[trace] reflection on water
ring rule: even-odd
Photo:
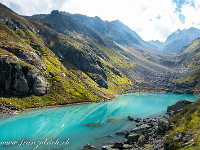
[[[137,124],[126,120],[123,120],[128,116],[135,118],[141,117],[142,118],[150,117],[162,114],[166,112],[167,106],[181,99],[186,99],[192,101],[196,101],[199,97],[194,95],[186,94],[139,94],[133,94],[117,95],[115,101],[113,101],[102,103],[96,103],[61,107],[38,110],[33,111],[19,114],[20,115],[10,116],[0,118],[0,149],[33,149],[35,145],[26,146],[26,144],[20,146],[5,146],[5,144],[1,144],[2,141],[22,141],[23,139],[27,142],[51,140],[54,141],[59,140],[59,142],[69,140],[68,144],[63,146],[59,143],[58,145],[49,145],[47,146],[39,145],[37,149],[46,149],[50,148],[75,150],[81,149],[84,145],[88,143],[99,146],[102,145],[106,145],[110,142],[114,142],[123,139],[123,136],[119,136],[115,135],[115,132],[120,131],[124,131],[132,129]],[[97,127],[91,126],[84,126],[88,123],[97,123],[102,125]],[[112,135],[112,137],[106,137],[106,135]],[[109,119],[114,120],[116,121],[107,120]]]

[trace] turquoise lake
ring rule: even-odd
[[[21,113],[17,115],[8,116],[0,118],[0,149],[13,150],[19,149],[26,150],[32,149],[59,150],[79,150],[88,143],[97,146],[100,150],[102,145],[108,145],[108,142],[122,141],[125,136],[114,135],[118,131],[125,131],[133,129],[137,123],[124,119],[128,116],[135,118],[141,118],[154,117],[166,113],[167,107],[180,99],[184,99],[192,101],[197,101],[200,97],[198,96],[187,94],[159,94],[138,93],[132,94],[116,95],[116,99],[112,101],[100,103],[96,103],[76,105],[44,109],[37,110]],[[85,126],[86,123],[98,123],[102,125],[98,127]],[[7,143],[9,141],[16,141],[15,146]],[[114,122],[109,122],[109,119],[118,119]],[[112,137],[106,137],[106,135],[112,135]]]

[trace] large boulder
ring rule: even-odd
[[[159,133],[158,131],[159,134],[164,133],[170,129],[170,123],[168,119],[164,118],[160,118],[158,121],[158,127]]]
[[[172,112],[177,113],[178,112],[187,105],[193,103],[189,101],[184,99],[182,99],[173,104],[167,107],[167,111],[168,113]]]
[[[20,96],[33,94],[38,96],[46,94],[47,90],[47,82],[45,78],[42,75],[39,70],[26,64],[27,63],[22,62],[15,56],[5,55],[1,55],[0,58],[0,94],[9,95],[20,95]]]
[[[139,134],[145,134],[147,132],[151,132],[147,129],[150,129],[152,127],[147,124],[143,124],[139,126],[132,130],[132,132]]]
[[[128,143],[132,143],[137,142],[140,136],[140,134],[134,133],[130,134],[127,136],[127,141]]]

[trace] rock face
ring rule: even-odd
[[[72,47],[66,48],[64,44],[66,43],[59,43],[57,46],[58,49],[60,49],[60,52],[64,57],[69,59],[71,63],[72,63],[78,68],[84,72],[86,72],[88,76],[89,76],[101,87],[108,88],[107,80],[107,76],[103,66],[102,64],[96,56],[92,54],[90,50],[85,49],[85,51],[88,51],[88,53],[83,52],[76,49]]]
[[[34,69],[22,62],[20,62],[18,58],[14,56],[4,55],[3,54],[0,58],[0,94],[19,95],[21,95],[20,96],[33,94],[38,96],[46,94],[47,90],[47,82],[45,78],[43,77],[38,69]]]
[[[171,112],[177,113],[177,112],[187,105],[193,103],[187,100],[181,99],[183,100],[180,100],[173,104],[167,107],[167,111],[168,113]]]

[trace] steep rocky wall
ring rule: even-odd
[[[22,62],[15,56],[5,55],[1,55],[0,58],[0,94],[7,95],[5,94],[12,95],[20,95],[20,96],[24,95],[28,95],[32,94],[37,95],[42,95],[46,94],[47,90],[47,82],[45,78],[41,75],[39,70],[31,67]]]

